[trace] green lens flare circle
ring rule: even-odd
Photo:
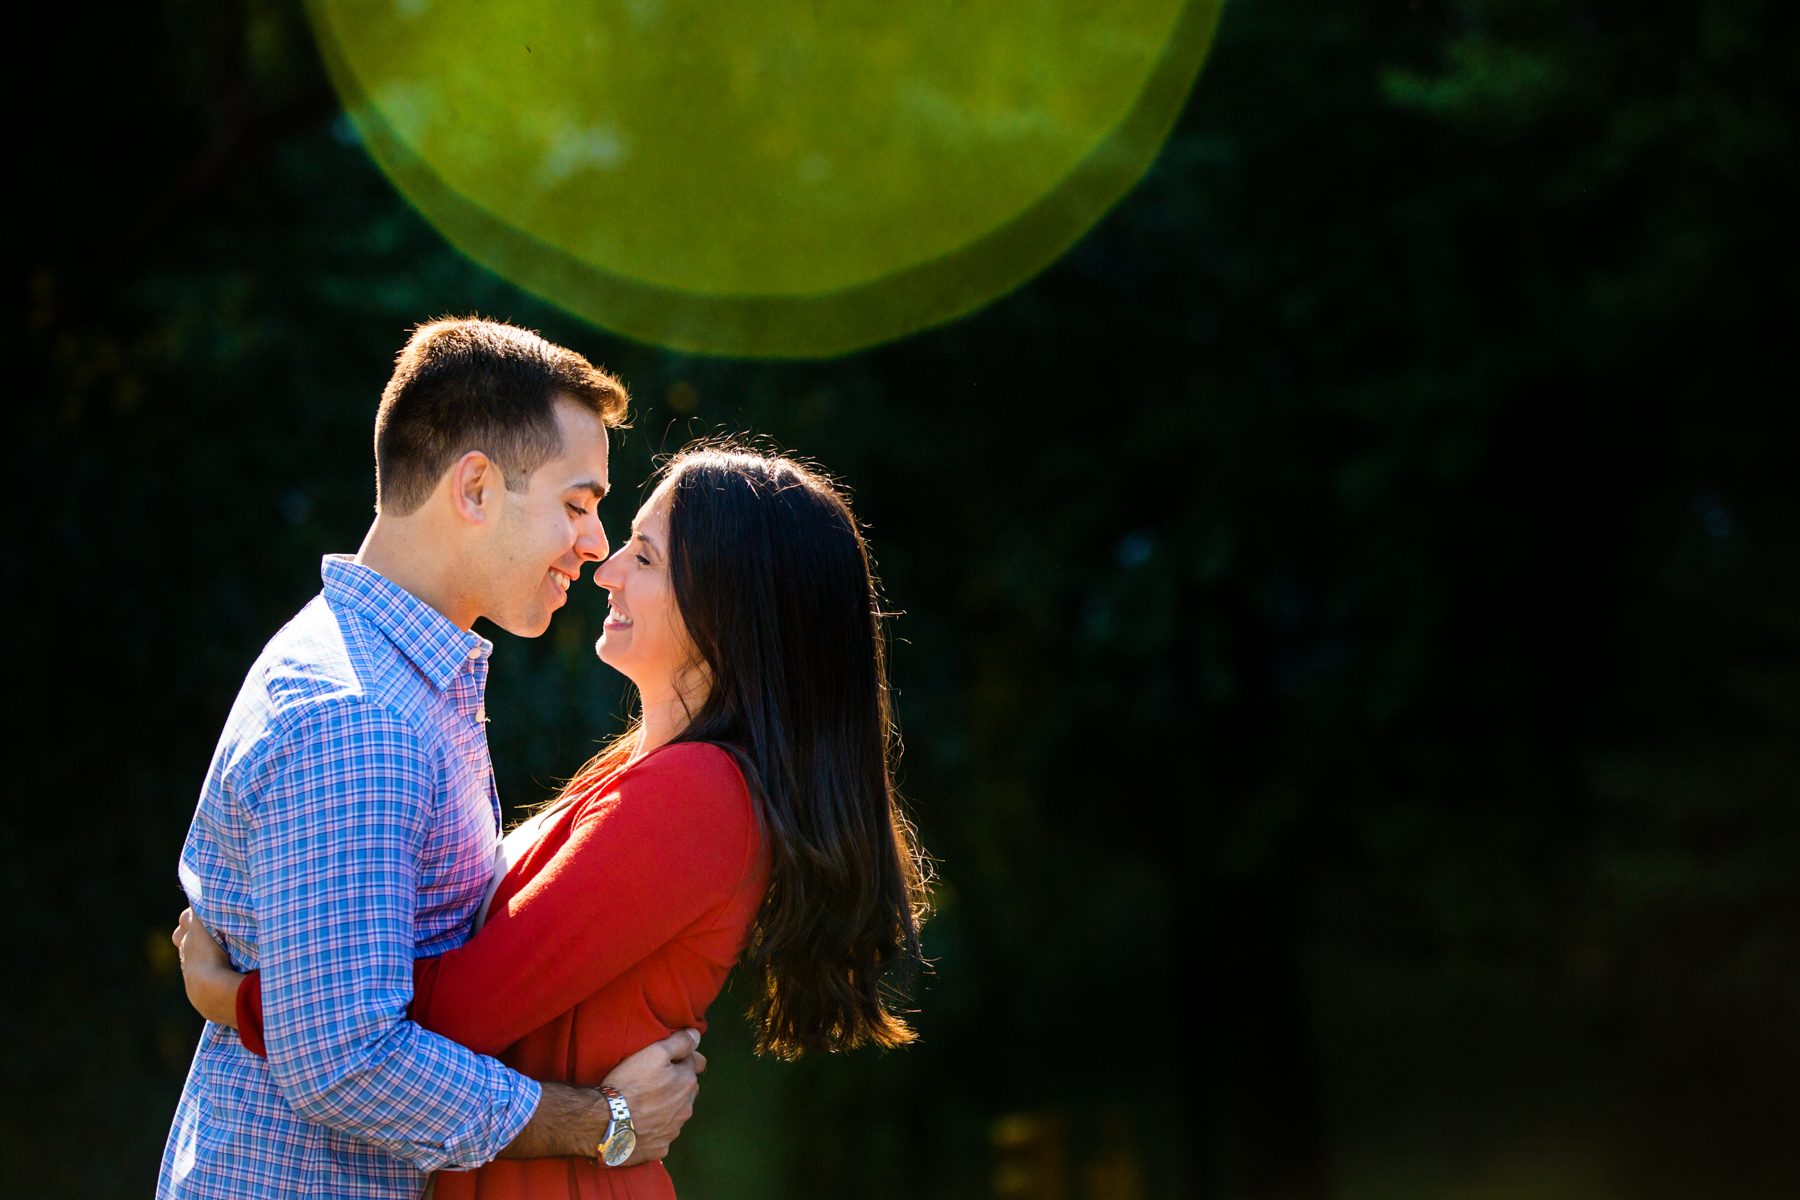
[[[459,249],[497,273],[603,327],[688,352],[741,356],[822,357],[849,352],[964,315],[1023,282],[1059,256],[1143,175],[1175,120],[1211,43],[1222,0],[542,0],[310,0],[309,9],[330,72],[369,151],[404,195]]]

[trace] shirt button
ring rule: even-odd
[[[472,647],[468,653],[468,658],[471,660],[477,660],[480,656],[481,652],[479,647]]]
[[[476,711],[476,719],[481,722],[487,722],[485,710],[485,705],[480,705]]]

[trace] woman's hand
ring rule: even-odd
[[[244,976],[232,968],[227,953],[189,908],[183,911],[171,938],[178,950],[186,994],[192,1006],[209,1021],[236,1029],[236,999],[238,988]]]

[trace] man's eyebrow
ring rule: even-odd
[[[584,490],[589,492],[596,501],[602,500],[608,494],[609,484],[603,481],[597,482],[593,480],[584,480],[569,484],[568,490]]]

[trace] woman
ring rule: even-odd
[[[595,571],[611,602],[597,654],[636,684],[642,706],[637,724],[579,772],[553,803],[506,837],[503,869],[476,937],[460,949],[416,963],[412,1019],[536,1078],[595,1085],[631,1051],[686,1027],[704,1028],[704,1013],[739,957],[749,979],[757,1050],[783,1056],[862,1045],[900,1046],[915,1036],[883,1003],[882,986],[917,964],[924,895],[922,859],[896,802],[891,771],[894,740],[875,592],[865,547],[849,507],[823,476],[789,459],[728,447],[699,447],[675,457],[634,522],[630,539]],[[608,1169],[583,1160],[498,1160],[475,1171],[435,1176],[435,1200],[537,1200],[577,1196],[667,1200],[675,1193],[661,1162]],[[210,938],[192,938],[182,957],[191,999],[209,1019],[239,1026],[247,1047],[260,1043],[258,976],[236,974]]]

